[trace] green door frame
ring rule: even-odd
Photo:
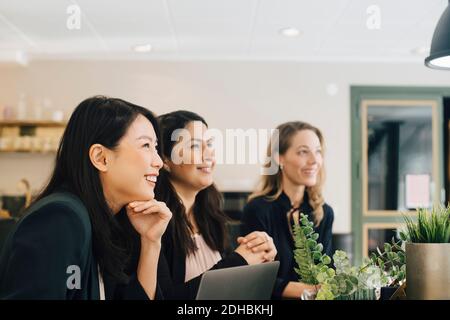
[[[444,97],[450,97],[450,88],[442,87],[410,87],[376,86],[351,86],[351,110],[350,114],[351,130],[351,173],[352,189],[351,204],[353,243],[353,251],[354,262],[357,264],[361,263],[363,258],[362,250],[363,242],[363,219],[362,196],[362,144],[361,135],[362,131],[361,124],[360,105],[362,100],[373,99],[381,100],[390,99],[398,100],[401,99],[409,100],[414,99],[427,100],[436,100],[438,105],[439,153],[439,185],[436,185],[440,190],[444,184],[443,146],[443,110],[442,103]],[[396,217],[367,217],[364,221],[372,223],[391,223],[402,222]]]

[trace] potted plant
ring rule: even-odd
[[[317,295],[310,295],[306,294],[301,298],[308,299],[313,298],[319,300],[371,300],[376,299],[376,289],[387,283],[387,279],[380,267],[373,264],[369,261],[363,266],[358,268],[351,265],[346,253],[338,250],[333,254],[334,265],[335,269],[328,266],[331,264],[331,257],[321,253],[323,249],[321,244],[317,244],[318,234],[313,231],[313,223],[309,221],[306,215],[302,214],[300,219],[294,216],[294,224],[293,231],[295,243],[294,256],[296,262],[298,266],[295,270],[299,276],[299,280],[304,283],[318,286]]]
[[[406,277],[406,254],[404,249],[402,246],[402,240],[396,241],[393,237],[390,243],[385,243],[383,246],[384,251],[382,252],[377,246],[377,252],[372,253],[370,256],[371,262],[382,269],[387,278],[386,286],[381,287],[381,300],[389,300],[392,296],[405,281]]]
[[[335,273],[333,269],[328,267],[331,262],[331,258],[323,253],[322,255],[323,246],[317,243],[317,241],[319,234],[315,233],[313,229],[313,223],[309,221],[306,215],[302,214],[300,220],[298,217],[298,213],[294,213],[294,222],[293,233],[295,245],[294,254],[294,258],[298,266],[299,267],[294,269],[299,276],[299,280],[306,284],[313,285],[320,285],[317,277],[319,273],[328,273],[331,278]]]
[[[400,233],[402,240],[406,241],[406,270],[407,286],[406,290],[407,298],[415,300],[442,299],[450,300],[450,207],[437,206],[430,210],[421,208],[417,210],[417,221],[408,216],[404,216],[406,226],[406,230]]]

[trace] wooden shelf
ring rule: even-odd
[[[0,153],[5,154],[23,154],[27,153],[32,154],[55,154],[57,146],[59,145],[61,137],[66,126],[65,122],[50,121],[18,120],[8,120],[6,121],[0,121]]]
[[[66,122],[48,121],[43,121],[23,120],[7,120],[3,121],[0,121],[0,126],[9,127],[13,126],[14,127],[18,126],[21,127],[25,126],[42,127],[64,127],[68,124]]]

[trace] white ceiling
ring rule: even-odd
[[[192,59],[296,60],[303,61],[319,60],[324,61],[413,61],[422,60],[427,53],[413,54],[414,48],[429,47],[434,28],[440,16],[447,5],[447,0],[246,0],[43,0],[36,1],[24,0],[0,0],[0,61],[14,61],[19,53],[25,59],[171,59],[179,60]],[[68,18],[67,7],[75,4],[81,8],[81,29],[71,31],[65,26]],[[376,4],[381,10],[381,29],[370,30],[366,25],[369,15],[366,11],[369,6]],[[278,30],[287,27],[297,27],[302,34],[294,38],[283,37]],[[150,53],[136,53],[131,49],[134,45],[149,43],[154,47]]]

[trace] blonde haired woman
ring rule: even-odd
[[[296,264],[293,256],[294,244],[290,228],[292,224],[292,214],[297,211],[308,215],[309,219],[315,223],[315,231],[320,234],[318,242],[323,244],[324,253],[331,255],[332,247],[332,227],[334,216],[332,208],[325,203],[321,192],[324,180],[323,155],[324,141],[320,130],[310,124],[296,121],[282,124],[277,127],[279,134],[279,142],[269,146],[268,153],[279,166],[277,173],[263,176],[259,188],[249,198],[249,203],[245,206],[242,221],[242,235],[257,230],[264,231],[271,236],[278,251],[278,257],[280,261],[280,268],[274,292],[274,298],[300,298],[305,289],[314,290],[314,287],[298,282],[298,276],[294,270]]]

